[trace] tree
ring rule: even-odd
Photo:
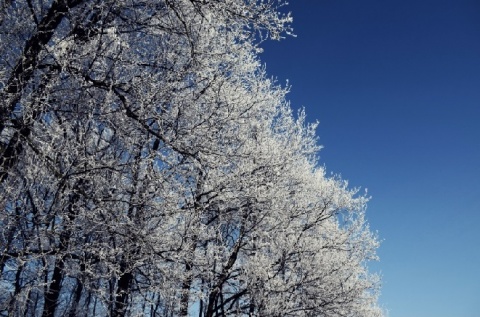
[[[262,40],[279,38],[289,31],[290,16],[279,13],[277,1],[197,0],[49,0],[2,1],[1,5],[0,92],[2,102],[0,110],[0,287],[5,290],[0,296],[0,314],[7,316],[188,316],[382,316],[377,304],[378,278],[368,273],[367,261],[374,258],[378,242],[363,218],[367,199],[337,177],[328,177],[318,164],[315,125],[306,125],[303,111],[295,118],[285,97],[287,91],[268,78],[257,57]]]

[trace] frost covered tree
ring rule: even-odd
[[[376,258],[377,238],[370,231],[364,217],[367,198],[348,188],[346,182],[337,177],[327,177],[317,160],[318,149],[314,125],[306,125],[304,112],[294,116],[284,94],[288,91],[268,79],[258,59],[261,41],[280,38],[289,32],[290,16],[279,13],[279,0],[1,0],[0,13],[0,316],[341,316],[364,317],[383,316],[377,305],[378,279],[367,271],[367,261]]]

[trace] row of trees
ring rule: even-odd
[[[363,219],[367,198],[348,188],[345,180],[326,176],[323,168],[318,166],[315,126],[308,125],[302,112],[295,118],[285,98],[286,90],[268,79],[258,60],[259,44],[268,38],[277,39],[289,32],[290,16],[280,14],[276,0],[1,0],[0,17],[0,316],[331,316],[382,316],[377,304],[378,278],[367,271],[366,262],[374,258],[377,241]]]

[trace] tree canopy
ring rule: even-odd
[[[258,58],[262,41],[280,38],[290,32],[291,17],[278,11],[281,2],[273,0],[20,0],[2,0],[0,11],[0,253],[0,316],[362,316],[383,316],[377,305],[379,278],[369,273],[366,262],[376,258],[377,239],[364,220],[367,197],[347,187],[347,182],[335,176],[328,176],[319,164],[315,125],[307,124],[303,111],[294,116],[285,96],[288,91],[267,76]]]

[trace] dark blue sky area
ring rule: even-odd
[[[267,66],[267,72],[283,84],[288,79],[293,88],[289,96],[294,108],[305,106],[309,121],[320,120],[318,131],[323,149],[319,155],[329,171],[340,174],[354,186],[366,187],[374,198],[369,205],[368,216],[372,229],[377,230],[384,241],[379,251],[381,261],[371,266],[383,274],[382,305],[390,311],[389,317],[480,317],[480,1],[458,0],[445,1],[413,0],[392,1],[384,0],[296,0],[286,8],[294,17],[293,27],[298,37],[263,45],[265,52],[260,56]]]

